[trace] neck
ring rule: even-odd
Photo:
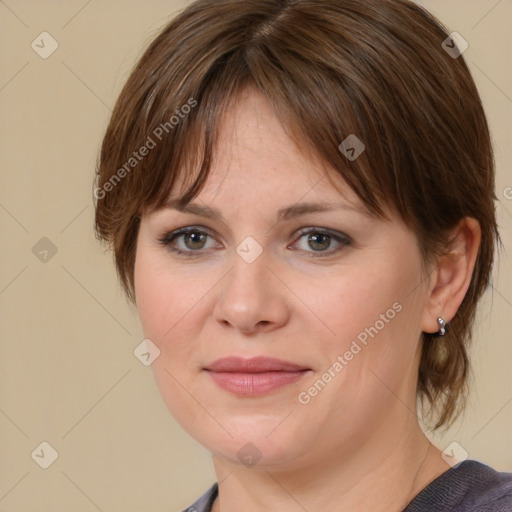
[[[212,512],[232,512],[240,510],[241,503],[245,512],[255,512],[263,510],[270,512],[295,512],[299,510],[313,510],[332,509],[334,503],[338,512],[353,512],[370,509],[375,512],[401,512],[414,497],[435,478],[450,468],[441,457],[441,453],[423,434],[416,418],[411,413],[399,429],[396,423],[381,427],[374,437],[369,439],[357,450],[350,454],[332,449],[330,456],[325,455],[293,470],[279,471],[254,467],[249,469],[214,455],[214,464],[219,486],[219,496],[214,505]]]

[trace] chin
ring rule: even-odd
[[[244,417],[232,418],[226,422],[222,423],[232,436],[220,428],[216,430],[214,436],[212,430],[200,429],[187,429],[188,433],[213,454],[238,465],[245,465],[249,468],[273,470],[290,468],[295,467],[298,456],[302,455],[309,445],[304,430],[295,425],[288,419],[288,425],[281,424],[284,417],[280,417],[276,422],[276,417],[272,416],[263,417],[246,416]]]

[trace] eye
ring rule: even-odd
[[[331,255],[340,251],[346,246],[348,246],[353,242],[350,238],[342,233],[335,232],[322,228],[307,228],[299,232],[300,238],[292,245],[296,245],[304,238],[306,243],[299,247],[299,250],[309,253],[309,257],[315,257]],[[331,248],[333,244],[335,247]],[[308,250],[309,248],[313,250]]]
[[[212,236],[209,232],[195,227],[186,227],[170,233],[159,239],[159,242],[165,247],[176,254],[188,256],[198,256],[200,250],[212,248],[213,247],[207,247],[207,238]]]
[[[192,226],[183,228],[173,232],[168,233],[159,239],[159,243],[175,254],[191,257],[201,256],[206,249],[213,249],[220,246],[214,242],[208,247],[208,238],[213,239],[213,235],[206,229]],[[311,257],[329,256],[342,250],[345,246],[349,246],[352,242],[350,238],[342,233],[336,232],[323,228],[311,228],[305,228],[298,233],[300,236],[292,245],[293,250],[298,250],[293,246],[302,245],[298,243],[303,239],[307,242],[297,249],[306,253]]]

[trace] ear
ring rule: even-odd
[[[427,300],[422,320],[422,331],[429,333],[436,333],[439,329],[437,318],[441,317],[447,323],[452,320],[464,298],[470,284],[477,257],[481,239],[481,230],[479,222],[475,218],[467,217],[460,221],[456,228],[450,234],[453,241],[446,253],[439,257],[435,271],[432,273]]]

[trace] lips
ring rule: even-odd
[[[304,370],[309,370],[309,368],[293,363],[278,359],[266,357],[258,357],[247,359],[236,357],[226,357],[215,361],[206,367],[206,370],[217,372],[255,373],[272,372],[294,372]]]
[[[248,397],[260,396],[297,381],[303,377],[311,369],[300,365],[286,361],[273,358],[261,357],[246,359],[238,357],[229,357],[219,359],[210,364],[204,369],[219,387],[235,395]]]

